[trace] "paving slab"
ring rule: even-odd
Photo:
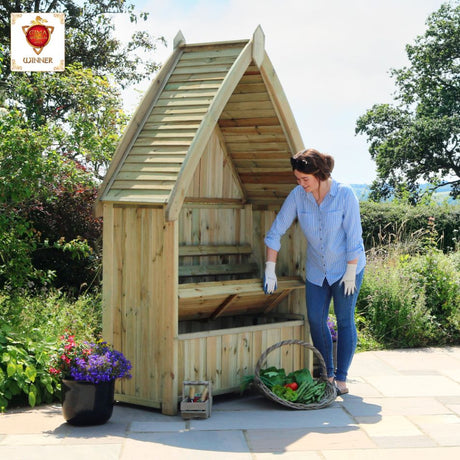
[[[364,449],[360,450],[353,449],[330,451],[322,451],[325,460],[407,460],[413,459],[420,460],[458,460],[460,457],[460,447],[448,448],[404,448],[377,449],[373,450]]]
[[[245,439],[244,434],[240,431],[225,432],[217,431],[204,433],[200,432],[185,431],[177,433],[130,433],[124,445],[124,452],[121,458],[127,460],[152,458],[174,460],[182,460],[185,458],[188,460],[217,460],[215,458],[229,460],[237,459],[246,460],[251,460],[251,455]]]
[[[368,460],[417,458],[419,460],[460,459],[460,347],[375,351],[356,354],[351,367],[349,382],[350,394],[339,397],[328,407],[320,410],[304,411],[293,410],[276,404],[255,391],[214,397],[211,418],[185,421],[181,416],[165,416],[158,410],[116,403],[111,421],[103,425],[92,427],[75,427],[64,422],[59,404],[12,410],[0,415],[0,459],[17,460],[31,460],[64,457],[68,460],[123,460],[156,458],[160,459],[221,460],[329,460]]]

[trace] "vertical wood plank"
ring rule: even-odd
[[[112,204],[103,204],[103,211],[103,279],[103,338],[113,344],[114,324],[114,317],[116,313],[114,304],[115,300],[115,285],[114,278],[117,272],[114,263],[114,210]]]
[[[163,224],[164,246],[163,250],[161,254],[164,268],[163,276],[158,276],[162,281],[163,286],[159,290],[159,296],[163,302],[160,308],[158,326],[160,333],[161,341],[160,345],[161,355],[162,380],[161,384],[162,392],[162,413],[169,415],[173,415],[177,413],[177,405],[178,383],[177,377],[178,361],[178,295],[177,291],[178,267],[178,226],[177,221],[167,221],[163,213]]]

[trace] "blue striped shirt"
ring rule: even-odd
[[[351,187],[337,182],[333,179],[330,191],[319,206],[312,194],[307,192],[300,186],[295,187],[287,197],[265,238],[265,243],[269,248],[279,251],[281,246],[280,239],[291,225],[296,217],[307,240],[306,277],[308,281],[322,287],[325,277],[330,285],[342,278],[345,272],[348,261],[358,258],[357,274],[363,269],[366,263],[362,234],[361,220],[358,201]]]

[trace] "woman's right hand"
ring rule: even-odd
[[[277,279],[276,275],[275,270],[276,263],[274,262],[267,261],[266,263],[264,279],[263,284],[265,294],[272,294],[277,288]]]

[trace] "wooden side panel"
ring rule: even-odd
[[[293,321],[293,322],[241,328],[230,330],[212,331],[205,333],[185,334],[179,336],[179,381],[199,379],[211,381],[214,395],[238,390],[244,375],[253,375],[255,366],[261,355],[268,347],[282,340],[289,339],[299,339],[304,335],[302,321]],[[290,350],[278,349],[268,355],[267,366],[272,365],[285,368],[287,373],[305,367],[304,354],[299,345],[288,348]]]
[[[132,379],[118,381],[116,391],[118,400],[155,407],[161,407],[165,413],[175,413],[177,409],[177,375],[177,227],[176,223],[165,223],[164,208],[105,206],[104,245],[104,337],[110,337],[115,347],[123,352],[132,364]]]
[[[219,133],[219,128],[216,127],[207,145],[196,169],[186,194],[187,198],[201,198],[206,197],[210,198],[243,199],[243,193],[236,173],[233,168],[233,164],[225,151],[225,146],[222,142]]]

